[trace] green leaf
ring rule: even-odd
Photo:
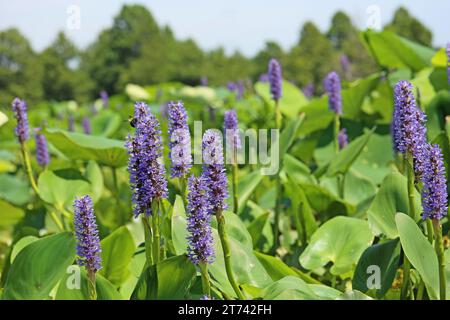
[[[57,300],[89,300],[90,298],[88,288],[88,281],[85,269],[77,266],[73,266],[73,271],[67,273],[60,282],[55,298]],[[123,300],[123,298],[115,288],[113,284],[111,283],[101,275],[97,273],[96,279],[97,300]]]
[[[301,125],[306,115],[302,114],[301,115],[296,117],[289,121],[287,125],[283,130],[281,133],[280,138],[280,147],[279,154],[280,154],[282,158],[289,150],[289,149],[294,142],[297,137],[298,132]]]
[[[75,258],[75,239],[72,233],[66,232],[43,238],[28,245],[18,254],[10,268],[5,285],[3,298],[8,300],[39,299],[43,299],[47,298],[50,292],[57,283],[63,276],[68,266],[71,265]]]
[[[399,262],[400,256],[400,247],[398,239],[372,246],[366,249],[362,255],[359,261],[354,274],[352,282],[352,286],[353,288],[362,292],[366,292],[371,289],[367,287],[368,281],[371,276],[379,277],[381,287],[377,288],[376,292],[378,297],[383,297],[390,288],[395,277]],[[368,268],[375,265],[379,270],[372,270]],[[374,284],[371,280],[370,285]]]
[[[373,129],[362,136],[356,139],[350,143],[347,147],[340,151],[338,155],[332,159],[329,165],[327,172],[327,176],[335,176],[339,174],[346,174],[354,162],[355,162],[366,146],[370,139],[375,129]]]
[[[8,120],[8,117],[2,112],[0,112],[0,127],[4,125]]]
[[[15,207],[4,201],[0,200],[0,228],[5,227],[13,226],[17,223],[24,218],[25,215],[22,209]]]
[[[362,112],[362,105],[365,100],[378,85],[380,81],[380,76],[376,74],[363,79],[351,83],[350,88],[342,90],[343,108],[344,118],[349,119],[360,119]]]
[[[373,300],[372,298],[356,290],[351,290],[353,291],[348,291],[344,293],[342,293],[338,298],[337,296],[336,300]]]
[[[57,129],[46,129],[45,134],[48,140],[61,152],[70,159],[75,160],[93,160],[101,164],[116,168],[125,166],[127,164],[128,156],[126,149],[124,145],[124,141],[109,139],[102,137],[77,133],[69,132]]]
[[[405,214],[401,213],[397,213],[395,219],[399,234],[402,247],[408,259],[421,276],[427,288],[427,292],[432,299],[437,299],[439,292],[438,260],[433,247],[421,231],[414,220]]]
[[[363,33],[363,38],[371,49],[371,53],[375,56],[376,61],[381,65],[388,68],[408,68],[414,71],[418,71],[431,65],[431,60],[435,53],[434,50],[419,45],[388,31],[376,32],[370,30]]]
[[[384,180],[371,206],[368,211],[368,220],[373,233],[377,235],[382,234],[386,235],[390,239],[394,239],[398,237],[398,233],[395,221],[395,216],[397,212],[408,212],[409,210],[407,186],[407,179],[402,175],[398,173],[390,173]],[[415,194],[416,206],[416,213],[420,212],[420,195],[417,191]],[[416,222],[420,219],[419,215],[416,216]]]
[[[239,180],[237,189],[238,191],[238,201],[240,209],[240,212],[245,206],[246,202],[253,192],[261,182],[261,181],[263,177],[260,172],[260,170],[256,170],[244,176],[243,178]]]
[[[11,251],[10,261],[12,264],[16,257],[25,247],[34,242],[40,239],[34,236],[27,236],[22,238],[14,245],[12,252]]]
[[[186,255],[181,255],[169,258],[159,263],[155,266],[148,267],[143,271],[134,291],[131,299],[140,300],[148,300],[152,299],[165,300],[181,300],[185,299],[189,289],[196,275],[196,271],[195,267],[190,261]]]
[[[316,179],[315,179],[307,165],[300,161],[290,154],[285,154],[283,162],[283,169],[292,180],[298,183],[316,183]]]
[[[267,212],[254,219],[251,223],[247,228],[249,234],[251,235],[254,246],[255,247],[258,243],[262,236],[262,231],[264,227],[268,221],[270,214],[271,213]]]
[[[291,276],[298,277],[297,273],[288,266],[282,261],[278,258],[254,251],[255,255],[262,264],[270,276],[273,281],[277,281],[287,276]]]
[[[59,176],[52,171],[46,170],[39,175],[38,182],[39,196],[45,201],[54,205],[59,209],[71,207],[75,198],[84,195],[91,193],[90,185],[86,181],[75,179],[76,180],[69,179],[65,179]]]
[[[335,275],[342,275],[353,270],[362,253],[373,242],[373,236],[368,225],[367,221],[347,217],[339,216],[323,224],[313,235],[309,244],[305,250],[301,255],[299,260],[302,266],[309,270],[315,270],[326,265],[329,261],[333,263],[330,272]]]
[[[109,110],[105,110],[97,115],[93,117],[91,122],[92,130],[92,134],[96,136],[110,137],[120,128],[121,122],[121,118],[118,114],[113,112]]]
[[[0,174],[0,198],[5,200],[11,204],[19,206],[24,205],[30,201],[31,197],[30,189],[27,183],[18,177],[6,174]]]
[[[133,238],[126,226],[122,226],[101,241],[103,267],[100,271],[101,276],[102,275],[112,283],[117,286],[123,283],[130,275],[129,269],[129,265],[136,249]]]

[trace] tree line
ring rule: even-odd
[[[247,57],[237,51],[228,56],[222,47],[208,51],[202,50],[193,39],[178,40],[169,26],[159,26],[149,10],[140,5],[125,5],[114,18],[111,26],[100,33],[95,41],[85,50],[81,50],[72,43],[63,32],[59,32],[49,47],[40,52],[35,52],[26,38],[19,30],[12,28],[0,32],[0,107],[5,108],[15,96],[27,97],[30,102],[74,100],[85,102],[98,97],[100,91],[105,90],[111,94],[122,92],[126,83],[146,85],[170,81],[178,81],[190,85],[198,85],[202,79],[207,78],[210,85],[225,85],[228,81],[247,80],[255,81],[266,71],[268,60],[273,57],[280,60],[284,68],[284,77],[300,87],[313,86],[317,92],[321,92],[322,80],[326,73],[333,69],[342,72],[350,80],[372,73],[375,69],[375,64],[360,38],[359,31],[345,12],[338,12],[333,16],[330,28],[324,34],[313,22],[307,22],[302,26],[298,40],[289,50],[285,50],[274,41],[267,41],[262,49],[253,57]],[[432,32],[401,6],[395,13],[391,22],[384,28],[424,45],[432,46]]]

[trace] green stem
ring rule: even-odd
[[[203,294],[209,297],[210,299],[211,295],[210,281],[206,263],[200,263],[199,266],[201,273],[202,284]]]
[[[435,249],[438,257],[439,267],[440,292],[440,300],[446,300],[446,284],[445,263],[444,248],[442,234],[442,228],[439,219],[433,219],[433,223],[435,238]]]
[[[90,300],[97,300],[96,283],[96,279],[95,272],[92,270],[87,270],[88,286],[88,291]]]
[[[235,146],[233,149],[233,162],[231,167],[232,167],[232,178],[233,198],[233,209],[234,213],[238,214],[238,209],[239,211],[238,204],[238,196],[237,187],[238,183],[237,172],[238,167],[237,164],[237,154]]]
[[[36,194],[37,195],[39,196],[38,188],[34,177],[33,174],[30,158],[26,148],[25,144],[21,144],[21,149],[22,155],[24,162],[25,169],[32,188]]]
[[[145,216],[145,214],[142,214],[142,220],[144,228],[145,244],[145,248],[147,265],[150,266],[154,264],[152,250],[153,252],[152,236],[152,232],[150,224],[150,217]]]
[[[217,222],[218,226],[218,231],[221,242],[224,258],[225,263],[225,267],[228,279],[236,294],[240,300],[246,300],[238,285],[234,277],[233,271],[231,265],[231,254],[228,237],[226,232],[225,225],[225,219],[220,209],[216,213]]]
[[[406,159],[407,175],[407,181],[409,209],[409,216],[415,220],[416,215],[415,210],[415,177],[413,168],[412,163],[412,158],[409,154]],[[411,266],[410,262],[404,253],[403,276],[403,283],[401,293],[401,297],[402,301],[407,299],[410,280],[410,270]]]
[[[339,145],[339,141],[338,136],[339,138],[340,124],[340,118],[339,114],[336,113],[334,119],[334,126],[333,130],[334,134],[333,139],[334,137],[334,150],[337,155],[340,151]]]
[[[52,209],[50,212],[50,216],[56,225],[60,230],[60,231],[64,231],[65,229],[63,224],[56,214]]]
[[[344,174],[340,174],[342,175],[338,176],[338,187],[339,197],[342,199],[344,199],[345,193],[345,181],[346,175]]]
[[[275,255],[279,242],[279,223],[281,211],[281,205],[282,189],[280,177],[278,171],[275,178],[276,192],[275,214],[273,227],[274,241],[272,251]],[[276,128],[281,132],[282,122],[282,118],[279,105],[278,99],[275,103],[276,117]]]
[[[155,264],[159,263],[160,259],[161,249],[161,241],[159,227],[159,223],[160,219],[159,214],[159,201],[154,201],[155,203],[152,210],[153,214],[152,219],[153,241],[153,259]]]

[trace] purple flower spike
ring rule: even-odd
[[[75,120],[73,115],[69,115],[68,120],[68,131],[73,132],[75,131]]]
[[[100,97],[102,101],[103,106],[104,108],[108,108],[109,104],[109,98],[108,93],[104,90],[103,89],[100,93]]]
[[[261,74],[259,78],[259,82],[265,83],[269,82],[269,75],[266,73],[262,74]]]
[[[88,117],[84,117],[82,120],[82,124],[85,135],[86,134],[90,135],[92,131],[91,128],[90,119]]]
[[[335,72],[331,72],[326,76],[324,83],[324,88],[328,95],[329,109],[339,115],[342,115],[343,111],[342,110],[341,84],[339,75]]]
[[[147,105],[142,102],[135,103],[135,111],[134,116],[136,129],[134,136],[128,136],[126,144],[129,155],[128,170],[130,174],[130,183],[132,190],[133,209],[136,217],[140,214],[152,215],[152,210],[151,206],[153,201],[157,201],[168,196],[167,181],[165,177],[165,169],[162,161],[162,146],[161,133],[158,120],[149,110]]]
[[[348,139],[347,130],[344,128],[340,130],[338,136],[339,149],[341,150],[345,148],[348,144]]]
[[[208,86],[208,77],[204,76],[203,75],[200,79],[200,85],[203,86]]]
[[[426,153],[427,146],[425,121],[426,123],[426,115],[417,107],[413,91],[413,85],[407,81],[400,81],[395,88],[394,97],[395,101],[392,128],[394,152],[404,154],[408,153],[412,156],[416,180],[420,180],[424,171],[424,163],[426,160]]]
[[[311,99],[313,98],[315,90],[314,84],[313,83],[309,83],[311,84],[306,85],[302,90],[306,98]]]
[[[350,66],[351,66],[349,58],[347,55],[343,54],[340,58],[340,62],[342,69],[343,70],[345,75],[349,75],[350,73]]]
[[[445,169],[443,162],[443,158],[441,150],[438,145],[431,145],[427,144],[427,155],[424,167],[422,196],[423,210],[423,219],[441,219],[447,215],[448,204],[447,195],[447,187]]]
[[[46,137],[42,134],[40,129],[36,129],[35,131],[36,149],[36,155],[38,164],[42,167],[46,167],[49,163],[50,159]]]
[[[85,266],[88,271],[95,272],[102,268],[101,249],[96,220],[94,212],[92,199],[87,195],[74,201],[74,227],[77,240],[77,251],[78,259],[77,261],[80,266]]]
[[[14,113],[14,117],[15,117],[17,121],[17,125],[15,129],[15,134],[21,144],[22,144],[29,139],[29,127],[27,115],[27,106],[25,101],[18,98],[15,98],[12,103],[12,109]]]
[[[187,121],[188,121],[188,117],[186,111],[182,102],[170,102],[168,106],[169,130],[168,131],[170,142],[169,141],[171,165],[171,177],[186,177],[188,174],[192,166],[191,141],[190,133]]]
[[[231,146],[234,150],[234,148],[239,149],[241,148],[241,143],[239,133],[237,114],[235,110],[233,108],[232,110],[226,111],[224,114],[224,128],[225,134],[227,138],[227,142],[231,140]]]
[[[203,176],[208,187],[208,199],[210,206],[209,214],[214,214],[219,211],[224,210],[227,208],[226,200],[228,196],[228,181],[224,164],[222,140],[220,132],[211,128],[205,132],[203,138]]]
[[[270,91],[272,95],[273,100],[278,101],[282,96],[282,72],[281,67],[279,63],[276,59],[271,59],[269,62],[268,69],[268,73],[270,85]]]
[[[203,177],[196,178],[193,174],[188,180],[188,200],[187,209],[188,215],[187,220],[187,228],[189,235],[187,238],[189,244],[188,251],[188,256],[193,263],[197,265],[201,263],[211,264],[214,260],[214,255],[213,240],[210,222],[211,216],[209,213],[208,206],[207,189],[206,182]]]

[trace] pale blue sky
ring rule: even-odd
[[[380,8],[381,20],[383,24],[390,20],[395,9],[400,5],[404,5],[433,31],[435,45],[444,46],[450,39],[450,20],[448,16],[450,12],[450,0],[339,0],[278,0],[274,1],[262,0],[228,0],[224,1],[198,0],[153,0],[149,1],[79,0],[0,0],[0,30],[13,26],[18,28],[29,38],[35,50],[41,50],[51,42],[59,30],[64,30],[77,45],[83,48],[93,41],[101,30],[111,25],[113,16],[117,14],[123,3],[140,3],[150,9],[159,24],[167,24],[171,26],[176,36],[181,39],[192,37],[203,49],[211,49],[223,44],[228,53],[238,49],[246,55],[252,55],[261,48],[266,40],[275,40],[285,48],[289,48],[298,40],[300,27],[306,20],[313,20],[323,31],[329,27],[330,19],[336,10],[341,9],[347,12],[352,18],[355,24],[364,28],[368,18],[366,11],[369,6],[376,5]],[[77,5],[81,10],[81,30],[68,30],[66,26],[68,15],[66,11],[70,5]]]

